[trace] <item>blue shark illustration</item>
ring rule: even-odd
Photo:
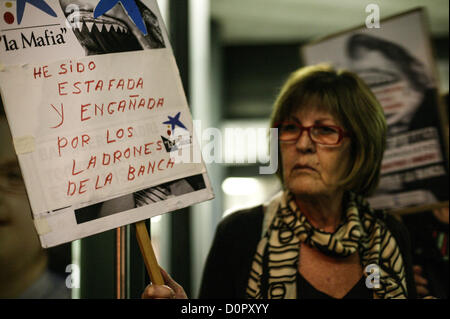
[[[147,35],[147,30],[145,24],[138,8],[134,0],[101,0],[97,5],[94,11],[94,19],[104,14],[115,6],[116,4],[121,3],[121,4],[129,16],[144,35]]]

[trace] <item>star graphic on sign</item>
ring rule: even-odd
[[[50,15],[54,17],[58,17],[57,16],[53,9],[43,0],[17,0],[17,12],[16,10],[17,16],[18,24],[20,24],[23,17],[25,7],[26,3],[28,3],[34,6]]]
[[[173,131],[175,127],[178,126],[187,130],[187,128],[181,123],[179,119],[180,115],[181,112],[178,112],[174,117],[168,116],[169,120],[164,122],[163,123],[163,124],[167,124],[171,125],[171,128]]]
[[[104,14],[111,9],[117,4],[120,3],[134,23],[140,30],[144,34],[142,35],[147,35],[147,30],[145,24],[137,6],[134,0],[101,0],[97,5],[94,11],[94,19]]]

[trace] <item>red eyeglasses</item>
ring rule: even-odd
[[[349,133],[343,130],[341,127],[332,125],[313,125],[307,127],[295,122],[286,121],[279,123],[274,127],[278,128],[279,140],[283,142],[287,142],[296,141],[300,137],[304,130],[307,131],[309,136],[312,141],[318,144],[327,145],[336,145],[340,143],[344,137],[348,137]]]

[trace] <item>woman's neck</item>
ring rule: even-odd
[[[296,196],[296,203],[301,212],[314,227],[323,231],[332,233],[337,229],[341,222],[343,217],[343,209],[342,205],[343,193],[339,193],[332,196]]]

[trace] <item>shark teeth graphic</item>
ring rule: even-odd
[[[86,25],[90,33],[91,31],[92,33],[92,29],[94,24],[93,22],[85,22]]]
[[[97,28],[100,32],[103,30],[104,24],[105,23],[95,23],[95,24]]]
[[[112,25],[108,23],[103,25],[105,26],[103,27],[105,27],[107,32],[110,32],[111,28]]]
[[[93,32],[92,31],[94,24],[99,32],[112,32],[111,27],[114,32],[123,33],[128,34],[128,27],[122,23],[103,20],[94,20],[90,17],[86,18],[81,16],[75,16],[70,19],[69,23],[72,29],[77,29],[81,31],[85,25],[89,32]]]

